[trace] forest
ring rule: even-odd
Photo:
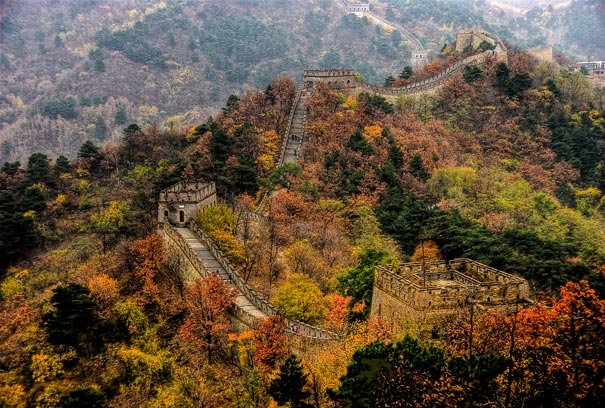
[[[433,96],[401,96],[391,102],[378,95],[345,93],[318,85],[307,100],[305,146],[300,163],[279,164],[278,156],[296,90],[295,80],[282,76],[273,78],[265,88],[230,95],[217,114],[188,126],[164,127],[133,122],[128,105],[115,105],[112,124],[122,129],[120,139],[86,138],[71,155],[30,154],[25,161],[3,161],[0,176],[0,404],[9,407],[247,407],[546,406],[563,407],[600,406],[605,398],[605,299],[605,110],[603,92],[592,88],[584,75],[551,62],[539,62],[520,50],[511,50],[508,63],[494,61],[470,67],[447,81]],[[370,313],[375,267],[409,261],[449,260],[464,256],[528,279],[534,302],[514,309],[477,310],[470,302],[437,324],[417,317],[398,325]],[[215,182],[222,203],[202,210],[193,221],[207,233],[248,283],[281,311],[246,330],[234,330],[229,318],[237,293],[217,276],[186,280],[158,232],[156,213],[159,192],[178,181]],[[258,53],[241,53],[254,43],[271,57],[277,50],[263,47],[263,41],[289,41],[279,29],[249,18],[225,19],[212,7],[194,18],[238,38],[227,44],[223,36],[204,37],[210,60],[224,52],[230,62],[216,70],[236,80],[261,60]],[[100,72],[111,49],[165,70],[170,64],[157,47],[141,39],[146,30],[162,29],[153,11],[139,23],[99,33],[89,57]],[[338,333],[338,339],[316,345],[301,356],[285,334],[282,315]],[[82,109],[105,105],[114,97],[65,95],[40,103],[40,115],[53,122]],[[438,58],[423,70],[404,69],[399,81],[421,78],[457,57],[446,46]],[[243,214],[256,211],[265,196],[263,226],[245,223]],[[321,13],[308,13],[303,21],[309,32],[327,24]],[[94,131],[112,126],[104,116],[96,115]],[[344,18],[337,23],[349,28],[366,22]],[[191,30],[186,19],[175,19],[175,28]],[[326,53],[323,58],[327,67],[340,57]],[[201,37],[189,33],[193,50]]]
[[[271,0],[137,1],[99,0],[28,2],[5,0],[0,11],[0,69],[0,85],[4,91],[0,96],[0,161],[25,161],[32,153],[39,152],[54,160],[61,155],[75,156],[86,139],[101,144],[120,141],[122,129],[131,121],[146,126],[156,124],[161,128],[187,127],[218,113],[229,95],[266,87],[275,76],[286,75],[299,79],[303,69],[313,67],[345,67],[355,69],[369,82],[380,84],[388,75],[409,65],[411,46],[397,31],[388,33],[365,20],[346,15],[340,2],[332,0]],[[420,39],[432,56],[436,56],[445,44],[452,41],[458,29],[479,26],[496,33],[512,45],[526,47],[554,43],[556,51],[564,51],[581,58],[603,53],[599,35],[602,31],[603,9],[596,0],[573,1],[569,8],[560,11],[539,6],[523,15],[510,15],[484,1],[449,0],[413,1],[390,0],[371,3],[374,12],[404,26]]]

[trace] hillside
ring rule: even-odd
[[[513,33],[530,47],[541,45],[553,45],[555,50],[562,51],[581,60],[595,59],[599,60],[605,58],[605,50],[600,34],[605,28],[605,5],[599,0],[574,0],[572,1],[535,2],[505,2],[491,1],[483,2],[479,1],[475,2],[475,12],[482,14],[488,22],[495,26],[499,26]]]
[[[298,76],[305,66],[353,66],[370,80],[382,82],[387,67],[403,67],[410,55],[405,45],[396,43],[367,23],[345,16],[338,2],[263,1],[252,7],[245,1],[169,2],[145,1],[133,2],[94,0],[84,2],[10,2],[4,7],[1,28],[3,74],[1,81],[4,90],[0,118],[2,124],[0,161],[25,158],[35,147],[55,157],[60,154],[73,155],[83,141],[90,139],[96,142],[118,141],[122,128],[129,123],[176,125],[193,123],[217,112],[221,102],[231,93],[239,93],[246,89],[263,89],[275,75]]]
[[[238,0],[191,2],[89,0],[75,3],[67,1],[29,2],[6,1],[2,9],[0,32],[3,95],[0,106],[0,161],[24,159],[35,150],[41,150],[53,157],[63,154],[73,156],[80,144],[89,139],[97,143],[119,141],[122,127],[132,122],[170,127],[192,124],[218,112],[221,102],[230,94],[263,87],[276,75],[299,77],[303,68],[344,66],[355,69],[371,82],[379,84],[390,74],[400,71],[409,61],[411,45],[399,36],[385,33],[365,21],[344,15],[341,3],[333,1],[266,1],[252,4]],[[383,3],[373,2],[374,11],[410,29],[435,56],[447,42],[451,42],[458,28],[481,26],[494,31],[511,44],[528,47],[551,42],[582,58],[602,53],[598,33],[602,31],[602,5],[588,1],[574,1],[569,8],[550,10],[547,5],[535,7],[521,15],[510,15],[485,2],[434,0],[430,2],[389,0]],[[585,30],[587,20],[594,29]]]
[[[0,314],[0,403],[9,406],[69,407],[266,406],[289,403],[300,406],[375,407],[407,403],[417,406],[483,406],[489,400],[505,406],[584,406],[602,401],[605,271],[605,119],[602,93],[592,89],[583,75],[552,63],[538,63],[525,54],[511,49],[507,64],[492,59],[457,71],[436,92],[393,97],[314,86],[304,100],[304,145],[298,162],[279,163],[282,139],[297,92],[294,80],[279,76],[266,87],[227,97],[217,115],[186,128],[128,125],[119,144],[80,143],[76,159],[52,159],[41,153],[30,154],[26,165],[7,161],[0,171]],[[399,324],[371,313],[375,267],[465,257],[528,279],[533,303],[510,310],[477,308],[471,299],[461,303],[448,319],[435,323],[420,316]],[[211,277],[192,279],[183,274],[182,259],[169,255],[167,242],[157,234],[157,201],[161,190],[180,181],[214,182],[221,199],[219,205],[204,208],[193,221],[223,252],[243,280],[287,318],[338,333],[334,342],[319,342],[301,353],[278,314],[239,331],[230,324],[236,296],[223,279]],[[135,34],[156,29],[157,23],[127,31],[102,31],[98,38],[106,73],[110,70],[107,47],[135,43],[114,56],[131,51],[160,73],[169,62],[149,44],[139,43]],[[459,57],[453,52],[411,76],[428,78]],[[70,102],[42,106],[46,114],[70,109]],[[79,104],[71,123],[80,124]]]

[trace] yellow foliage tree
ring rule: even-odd
[[[227,258],[237,265],[241,265],[244,260],[244,250],[241,244],[237,240],[234,235],[226,231],[220,230],[216,230],[208,234]]]
[[[209,233],[216,231],[222,231],[230,233],[235,232],[237,224],[237,216],[229,206],[222,204],[209,207],[204,207],[195,218],[195,222],[205,231]]]
[[[101,274],[93,277],[88,281],[87,286],[90,290],[91,296],[102,309],[111,308],[119,298],[119,288],[118,281],[105,274]]]
[[[424,257],[424,261],[427,262],[434,261],[442,259],[442,257],[438,246],[434,241],[428,240],[420,244],[416,247],[414,252],[410,259],[413,262],[422,262]]]
[[[308,323],[316,323],[323,319],[325,315],[325,310],[327,306],[327,302],[318,286],[312,280],[306,276],[301,274],[292,274],[286,281],[277,291],[273,299],[276,306],[283,311],[286,317]]]
[[[378,124],[372,124],[374,125],[369,125],[364,127],[363,134],[368,141],[371,142],[377,137],[380,136],[383,130],[383,127]]]
[[[357,109],[358,103],[357,98],[353,95],[348,95],[345,101],[343,102],[342,107],[345,110],[350,111],[354,111]]]

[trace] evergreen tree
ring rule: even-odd
[[[508,85],[510,76],[510,70],[507,64],[501,61],[496,67],[496,85],[500,90],[504,91]]]
[[[424,166],[421,156],[417,154],[411,158],[409,165],[409,170],[411,174],[415,177],[420,180],[425,181],[430,177]]]
[[[28,165],[26,171],[26,176],[24,180],[24,185],[29,186],[36,183],[44,183],[50,185],[52,181],[51,179],[50,166],[48,157],[44,154],[40,153],[34,153],[29,157],[28,161]]]
[[[46,195],[45,191],[36,186],[30,186],[24,190],[21,196],[21,210],[26,211],[32,210],[38,212],[38,213],[42,211],[46,208]]]
[[[19,205],[17,196],[8,191],[0,191],[0,255],[0,267],[5,267],[18,258],[21,254],[35,243],[34,228],[32,219],[23,216],[24,211]]]
[[[394,344],[386,344],[379,342],[372,343],[356,351],[338,389],[328,391],[328,395],[342,407],[355,407],[366,408],[396,406],[439,406],[436,402],[439,396],[435,392],[435,388],[446,371],[446,361],[443,351],[435,347],[423,348],[416,339],[407,336],[401,341]],[[436,397],[432,404],[428,399],[432,397]]]
[[[100,115],[98,115],[96,119],[94,124],[95,126],[94,134],[95,138],[102,140],[107,136],[108,129],[105,122],[104,118]]]
[[[346,144],[346,147],[353,151],[357,151],[362,153],[363,155],[368,156],[372,155],[374,152],[373,148],[365,138],[362,133],[358,130],[352,135],[351,135]]]
[[[230,112],[238,107],[240,99],[237,95],[230,95],[227,100],[225,108],[222,110],[226,113]]]
[[[57,34],[54,38],[54,42],[55,48],[62,48],[64,46],[63,41],[59,35]]]
[[[117,125],[123,125],[127,123],[128,121],[128,116],[126,110],[126,108],[122,105],[118,105],[117,110],[114,117],[114,123]]]
[[[106,68],[104,61],[101,59],[96,59],[95,61],[94,59],[93,67],[97,72],[101,72],[101,73],[105,72]]]
[[[469,65],[464,67],[463,74],[463,79],[468,83],[473,82],[479,80],[483,78],[483,71],[479,66],[475,65]]]
[[[61,155],[55,160],[55,163],[53,169],[54,174],[58,177],[59,176],[64,173],[67,173],[71,171],[71,165],[69,161],[65,156]]]
[[[385,80],[384,85],[386,87],[391,87],[395,80],[393,76],[389,75]]]
[[[77,284],[71,284],[54,288],[51,300],[53,310],[44,314],[42,318],[43,324],[47,334],[48,341],[52,344],[70,346],[79,351],[97,351],[101,345],[101,339],[103,323],[98,315],[95,303],[89,298],[89,289]]]
[[[405,66],[399,75],[399,78],[405,80],[410,79],[413,74],[413,70],[411,66]]]
[[[280,367],[279,375],[271,383],[268,390],[269,395],[281,406],[290,403],[290,407],[295,408],[311,408],[312,405],[304,401],[309,398],[311,394],[304,389],[307,383],[307,375],[303,373],[300,361],[296,356],[290,355]]]
[[[121,154],[121,161],[125,163],[127,166],[131,166],[132,164],[144,161],[144,157],[141,151],[140,146],[142,135],[142,130],[136,123],[131,124],[123,130],[123,144],[120,152]]]
[[[20,162],[18,161],[14,161],[16,162],[5,162],[2,167],[2,172],[10,176],[14,175],[19,171],[20,167]]]
[[[368,249],[360,255],[357,265],[349,269],[345,274],[338,276],[338,281],[337,288],[340,293],[346,296],[351,296],[350,308],[363,301],[366,306],[370,305],[372,301],[374,278],[374,270],[376,266],[387,263],[389,259],[388,255],[385,251],[376,249]],[[350,317],[358,319],[362,319],[367,317],[370,308],[366,307],[362,313]]]
[[[79,158],[87,159],[98,160],[102,157],[98,147],[91,141],[87,140],[81,147],[78,153]]]

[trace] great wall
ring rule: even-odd
[[[419,314],[443,315],[470,299],[479,306],[490,307],[516,305],[529,298],[529,289],[525,280],[470,260],[461,259],[425,265],[415,264],[403,264],[396,268],[376,268],[371,313],[388,318],[395,323],[402,321],[405,316]],[[276,307],[247,283],[206,233],[191,221],[202,207],[215,205],[217,201],[216,190],[213,183],[206,184],[181,182],[161,192],[158,211],[159,230],[167,245],[170,256],[176,259],[186,284],[197,278],[217,274],[237,290],[238,294],[232,313],[232,321],[236,328],[252,328],[259,319],[280,314]],[[494,49],[477,53],[462,59],[430,78],[398,88],[387,88],[366,83],[351,69],[304,70],[302,83],[296,91],[281,144],[276,166],[301,160],[305,139],[306,101],[318,84],[323,84],[338,91],[350,93],[364,92],[382,96],[391,101],[401,95],[416,95],[433,93],[449,79],[468,65],[479,65],[491,60],[507,62],[508,57],[507,48],[499,38],[482,30],[463,30],[458,33],[455,48],[459,51],[477,50],[482,42],[487,41]],[[319,342],[333,341],[339,338],[339,334],[297,321],[284,319],[286,331],[296,352],[304,353],[309,345]],[[420,42],[404,28],[371,13],[367,3],[353,3],[342,0],[349,13],[368,16],[398,30],[420,50],[425,51]],[[263,210],[268,194],[264,195],[258,206],[257,212],[247,214],[257,222],[263,222]]]

